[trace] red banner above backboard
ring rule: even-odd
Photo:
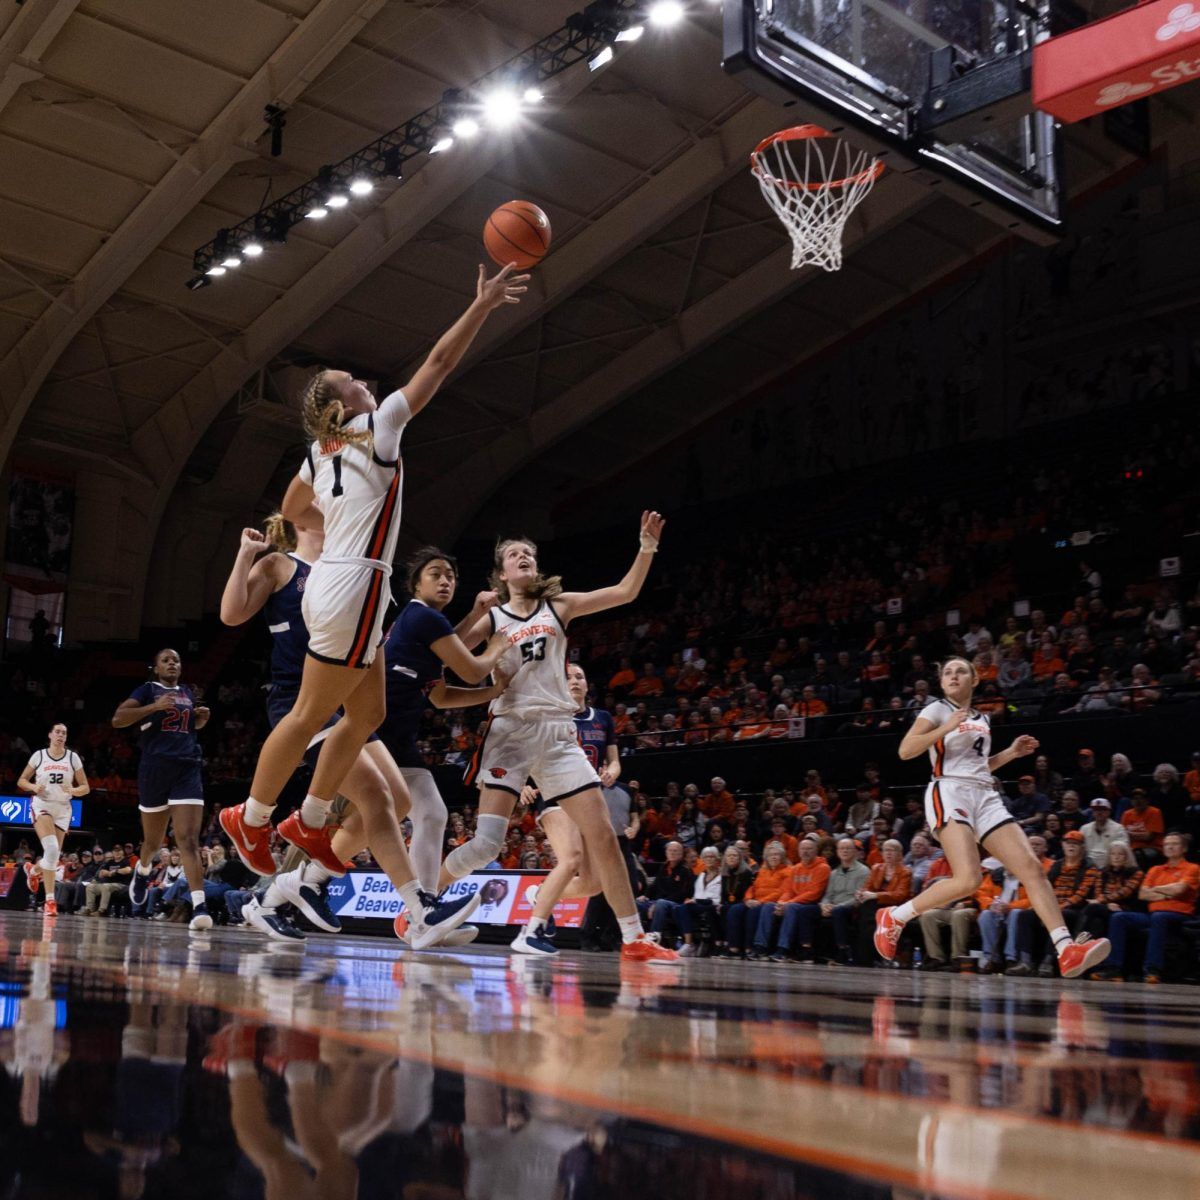
[[[1174,0],[1153,0],[1038,44],[1033,51],[1033,106],[1069,124],[1170,88],[1200,78],[1200,0],[1189,4]]]

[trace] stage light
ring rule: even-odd
[[[375,187],[373,181],[365,177],[357,177],[350,183],[349,188],[351,193],[356,196],[361,196],[369,194]]]
[[[320,220],[325,218],[328,214],[328,209],[319,204],[309,210],[305,215],[307,219]]]
[[[454,137],[442,137],[430,147],[429,151],[430,155],[444,152],[453,146],[454,142]]]
[[[194,277],[187,281],[186,286],[188,290],[198,290],[211,285],[211,282],[205,275],[201,274]]]
[[[248,258],[254,258],[263,254],[264,248],[262,244],[252,240],[245,243],[242,247],[242,255]]]
[[[661,28],[669,28],[679,23],[684,18],[685,12],[684,5],[678,0],[658,0],[649,8],[648,17],[651,23]]]
[[[589,60],[588,65],[590,71],[595,71],[606,65],[613,60],[614,54],[612,46],[606,46],[591,59]]]
[[[342,192],[335,192],[328,195],[325,202],[326,206],[330,209],[340,209],[346,207],[349,203],[349,196]]]
[[[643,25],[638,24],[623,30],[618,33],[615,40],[620,43],[630,43],[638,41],[643,35],[645,30]]]
[[[237,254],[230,254],[221,261],[220,265],[225,268],[232,269],[242,266],[242,260]]]
[[[460,117],[453,123],[452,128],[453,134],[457,137],[468,139],[478,134],[480,127],[477,121],[471,117]]]
[[[521,110],[521,101],[515,93],[507,90],[498,90],[485,95],[482,100],[482,108],[484,119],[494,128],[502,129],[510,127],[518,120]]]
[[[216,277],[223,276],[228,270],[222,265],[217,264],[210,267],[206,272],[207,276]]]
[[[524,103],[531,105],[541,104],[545,98],[543,91],[538,86],[530,86],[525,89],[523,96]]]

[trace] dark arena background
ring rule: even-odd
[[[0,492],[4,497],[0,700],[0,1194],[7,1199],[363,1200],[1050,1200],[1200,1197],[1200,87],[1200,5],[1163,0],[262,0],[0,0]]]

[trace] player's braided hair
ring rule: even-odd
[[[370,444],[374,441],[370,430],[350,430],[345,427],[346,414],[340,395],[334,386],[329,382],[327,369],[320,369],[308,382],[301,399],[301,411],[304,430],[309,440],[323,444],[338,441],[355,444]]]
[[[264,522],[264,531],[269,542],[277,551],[288,553],[294,552],[297,548],[298,542],[295,527],[283,517],[282,512],[276,511],[269,515]]]
[[[489,578],[490,585],[497,593],[502,603],[507,603],[511,597],[506,583],[500,579],[504,553],[509,546],[519,544],[528,546],[536,558],[537,544],[528,538],[508,538],[498,540],[494,553],[494,566]],[[529,598],[539,601],[553,599],[563,593],[562,576],[545,576],[539,572],[524,594]]]
[[[413,554],[407,561],[405,569],[407,586],[410,595],[415,595],[422,571],[431,563],[437,561],[443,561],[449,566],[457,580],[458,572],[457,560],[451,555],[434,546],[425,546]]]

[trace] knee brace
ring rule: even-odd
[[[460,878],[474,871],[484,869],[497,859],[502,849],[508,826],[507,819],[498,815],[482,814],[477,817],[477,828],[475,837],[452,852],[445,861],[445,867],[453,877]]]
[[[39,866],[47,870],[55,870],[58,864],[60,855],[60,841],[55,835],[42,839],[43,856]]]

